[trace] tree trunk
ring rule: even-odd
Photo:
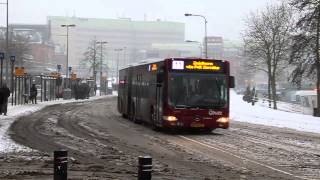
[[[271,95],[271,76],[272,78],[271,73],[271,63],[267,63],[268,65],[268,100],[269,108],[271,108],[271,98],[272,100]],[[271,60],[268,61],[271,62]]]
[[[297,77],[296,83],[297,89],[297,90],[301,90],[302,88],[302,82],[303,74],[300,72],[302,71],[300,68],[299,72],[300,71]]]
[[[271,84],[269,73],[268,75],[268,103],[270,109],[271,107]]]
[[[277,93],[276,88],[276,81],[275,74],[273,74],[271,78],[271,85],[272,95],[273,105],[273,109],[277,109],[277,96],[276,91]]]

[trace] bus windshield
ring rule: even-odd
[[[169,105],[178,108],[220,108],[225,106],[228,101],[227,80],[225,75],[210,74],[194,73],[170,73],[169,78]]]

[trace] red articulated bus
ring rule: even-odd
[[[229,126],[229,102],[230,98],[229,88],[234,88],[234,77],[230,75],[229,61],[195,58],[171,58],[167,59],[149,60],[136,65],[119,70],[118,108],[118,110],[123,116],[128,118],[135,122],[140,121],[150,123],[154,129],[163,128],[194,128],[208,130],[210,131],[216,128],[222,128],[227,129]]]

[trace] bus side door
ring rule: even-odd
[[[155,107],[154,112],[155,110],[155,116],[154,120],[155,125],[162,125],[162,116],[163,98],[163,78],[164,73],[163,72],[159,72],[157,73],[156,88],[156,100]]]

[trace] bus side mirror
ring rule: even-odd
[[[162,84],[164,77],[163,78],[164,74],[163,72],[157,72],[157,78],[156,76],[157,80],[156,78],[157,83],[157,87],[161,87],[162,85]]]
[[[235,88],[235,80],[234,76],[229,76],[229,88]]]

